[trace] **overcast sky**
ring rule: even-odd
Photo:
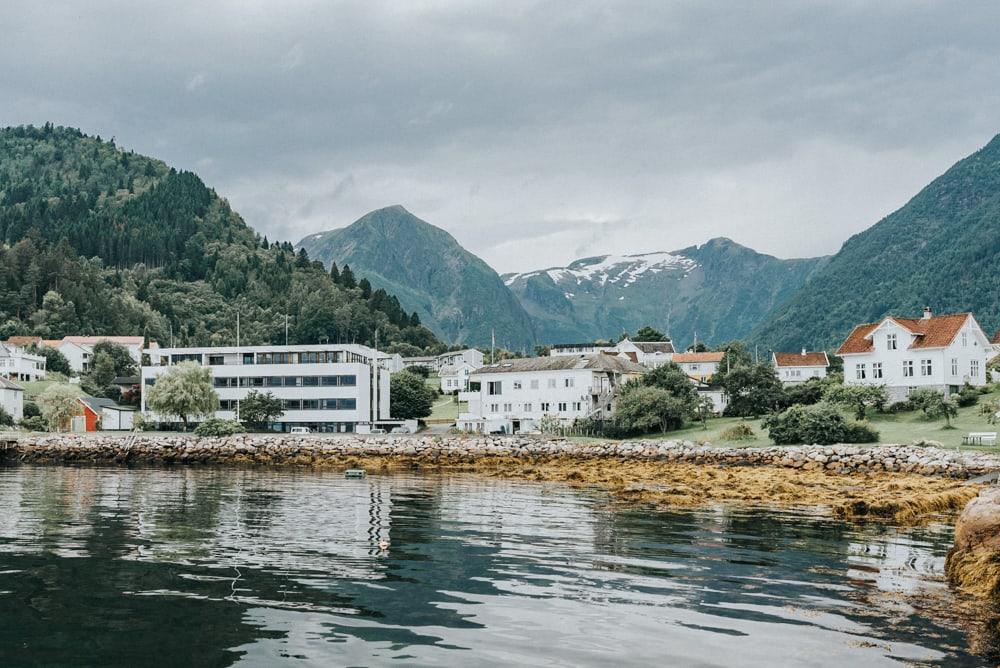
[[[397,203],[449,232],[501,272],[559,265],[586,255],[677,249],[721,235],[782,258],[825,254],[902,204],[931,179],[1000,132],[1000,2],[875,1],[731,2],[597,2],[301,1],[50,2],[7,0],[0,25],[0,125],[53,122],[77,127],[201,175],[262,234],[295,242],[307,234],[346,225],[370,210]]]

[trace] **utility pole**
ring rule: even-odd
[[[495,353],[496,344],[495,337],[495,329],[491,329],[491,355],[490,359],[492,364],[496,364]]]
[[[285,314],[285,345],[288,346],[288,333],[289,327],[288,318],[288,314]]]

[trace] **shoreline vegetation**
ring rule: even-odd
[[[1,440],[5,462],[87,464],[191,464],[299,467],[333,470],[361,468],[373,473],[416,471],[435,473],[469,473],[509,479],[556,482],[607,491],[616,502],[663,507],[686,507],[716,504],[744,504],[816,508],[839,518],[914,523],[936,514],[961,510],[983,487],[966,479],[1000,469],[1000,457],[975,453],[961,453],[910,446],[808,446],[753,448],[712,447],[685,441],[642,441],[618,443],[581,444],[561,439],[438,437],[292,437],[280,434],[245,434],[222,438],[201,438],[186,434],[143,433],[114,435],[20,435]]]

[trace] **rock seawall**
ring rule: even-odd
[[[730,466],[768,466],[793,469],[847,473],[885,471],[962,478],[1000,471],[1000,456],[927,447],[896,445],[865,447],[850,445],[742,448],[701,445],[688,441],[657,440],[591,443],[580,443],[554,438],[522,437],[412,436],[340,436],[265,434],[245,434],[221,438],[205,438],[184,434],[24,434],[0,439],[7,460],[91,463],[136,462],[297,465],[320,465],[350,457],[386,457],[428,462],[467,461],[480,457],[514,457],[529,460],[570,457],[707,464]]]
[[[964,508],[955,525],[955,544],[947,557],[945,570],[949,580],[966,591],[981,596],[1000,597],[1000,487],[991,487],[984,490]]]

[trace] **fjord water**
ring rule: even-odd
[[[842,523],[811,513],[747,508],[656,511],[615,507],[602,493],[553,484],[503,481],[467,475],[392,475],[350,481],[333,472],[176,468],[96,468],[15,466],[0,470],[0,665],[570,665],[775,666],[980,665],[985,660],[967,648],[982,611],[966,614],[940,577],[952,533],[945,523],[910,529]]]

